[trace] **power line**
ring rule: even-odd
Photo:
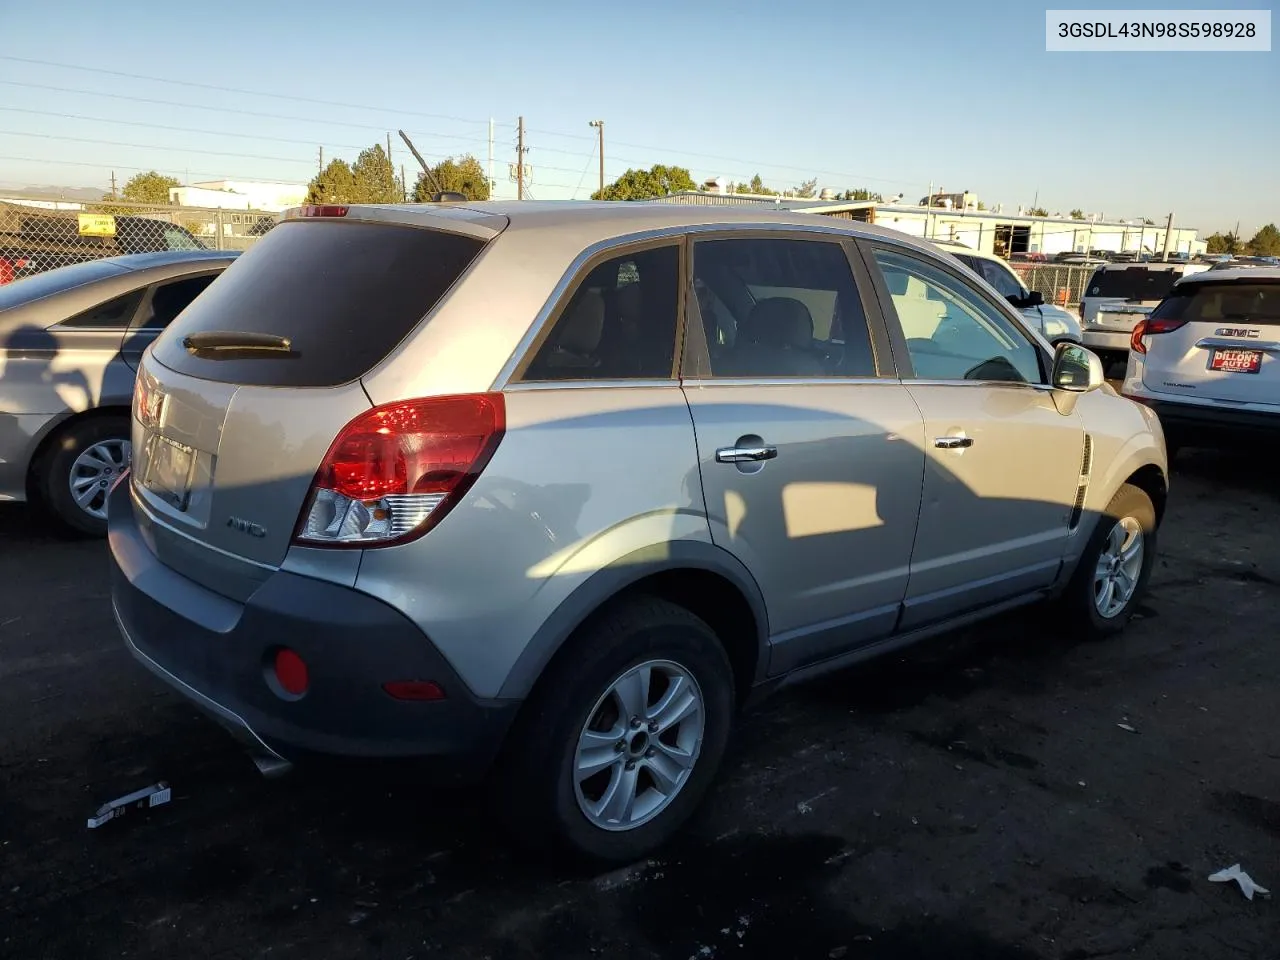
[[[220,92],[251,96],[260,96],[324,106],[345,108],[369,111],[377,111],[467,123],[482,123],[487,122],[447,115],[364,104],[347,103],[264,91],[257,91],[187,80],[182,80],[138,74],[81,65],[10,56],[0,56],[0,60],[19,63],[87,72],[116,77],[162,83]]]
[[[224,171],[216,171],[186,170],[185,168],[157,167],[153,166],[141,167],[96,160],[90,161],[83,161],[4,155],[0,155],[0,161],[8,161],[18,163],[52,164],[100,169],[105,168],[128,171],[143,172],[154,170],[161,173],[193,173],[198,176],[230,180],[253,180],[279,183],[283,185],[292,185],[292,181],[252,176],[229,175]]]

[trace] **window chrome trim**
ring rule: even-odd
[[[508,390],[513,376],[534,343],[539,341],[543,330],[571,285],[577,280],[587,262],[613,249],[644,243],[667,240],[678,241],[697,234],[712,232],[735,234],[755,232],[786,233],[811,233],[839,237],[856,237],[862,235],[846,226],[833,225],[743,221],[674,226],[634,232],[597,241],[583,249],[568,266],[496,377],[490,389],[496,391]]]

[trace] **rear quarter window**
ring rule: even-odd
[[[473,261],[485,244],[478,239],[435,230],[382,223],[318,221],[286,221],[271,230],[192,303],[155,343],[154,358],[175,371],[203,379],[243,384],[306,387],[336,386],[357,379],[387,356],[437,303]],[[212,331],[266,334],[287,338],[292,346],[289,355],[216,359],[190,354],[183,345],[184,337]]]

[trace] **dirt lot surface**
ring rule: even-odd
[[[0,957],[41,957],[518,958],[836,958],[894,960],[1139,957],[1163,960],[1280,956],[1280,743],[1275,731],[1280,655],[1280,466],[1200,453],[1179,461],[1153,589],[1139,619],[1119,642],[1076,644],[1033,610],[789,692],[753,712],[739,729],[720,782],[686,839],[656,860],[602,876],[520,859],[505,847],[471,794],[440,795],[420,784],[351,778],[262,780],[229,738],[133,663],[121,646],[110,616],[103,544],[55,541],[21,508],[0,509]],[[89,831],[85,820],[103,801],[163,778],[173,784],[173,803]],[[1237,862],[1278,896],[1247,901],[1235,886],[1207,882],[1208,874]]]

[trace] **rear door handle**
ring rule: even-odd
[[[716,452],[716,461],[722,463],[732,463],[770,460],[776,458],[778,453],[776,447],[771,445],[756,445],[719,448]]]
[[[969,437],[935,437],[934,446],[943,449],[950,449],[967,448],[972,446],[974,441]]]

